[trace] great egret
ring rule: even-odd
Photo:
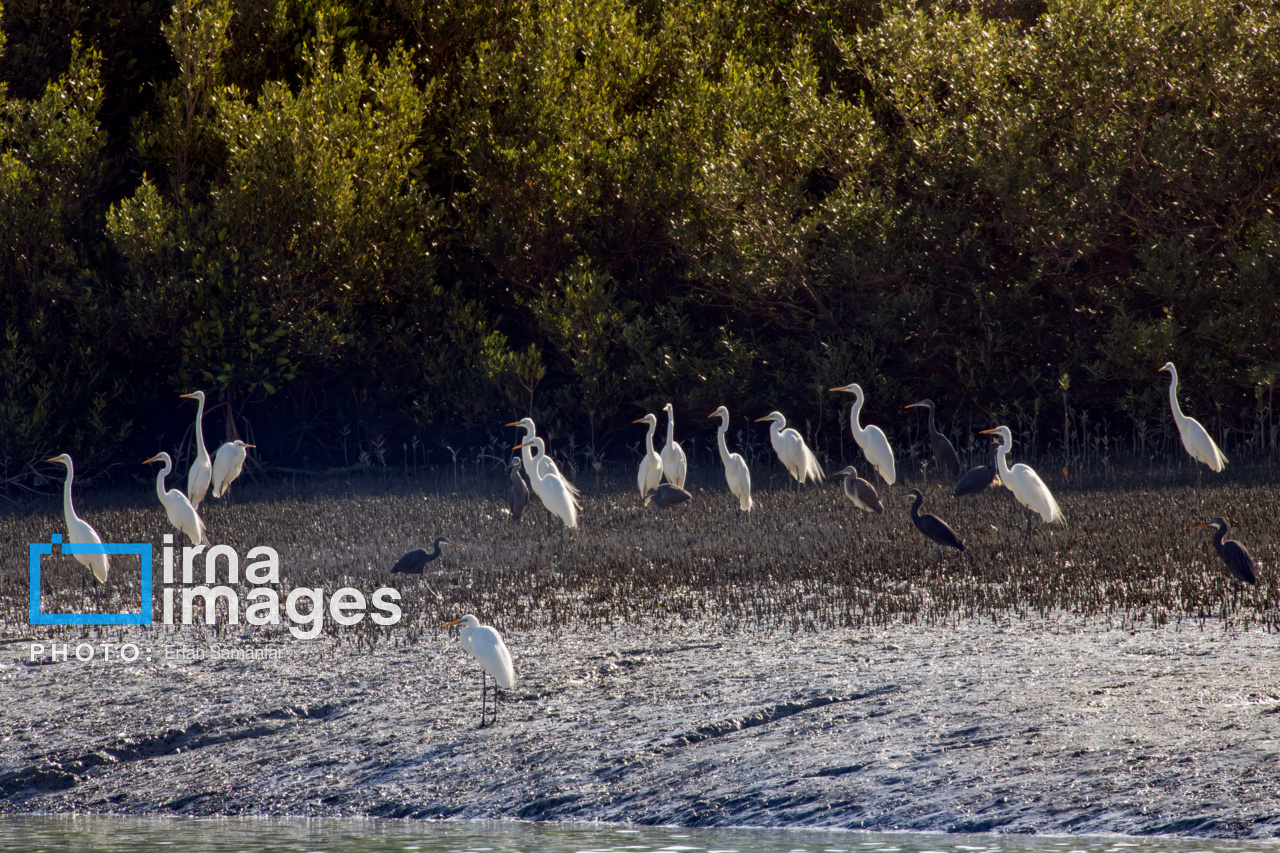
[[[454,543],[445,537],[438,537],[434,540],[432,552],[428,552],[423,549],[417,549],[402,556],[390,571],[396,573],[423,574],[427,564],[439,558],[442,554],[441,545],[449,545],[459,550],[466,550],[463,546]]]
[[[999,435],[1003,441],[997,452],[997,472],[1002,484],[1013,492],[1016,499],[1029,510],[1027,521],[1027,533],[1029,538],[1031,530],[1031,512],[1037,513],[1048,523],[1064,522],[1064,518],[1056,501],[1048,488],[1034,470],[1025,464],[1019,463],[1009,469],[1007,458],[1012,442],[1012,433],[1008,427],[1003,425],[993,429],[983,430],[980,434]]]
[[[538,456],[534,457],[529,449],[523,454],[524,470],[532,484],[534,479],[532,467],[535,463],[540,471],[545,475],[552,475],[560,479],[575,499],[581,496],[579,491],[563,474],[553,459],[545,454],[545,441],[542,445],[543,449]],[[520,427],[526,431],[521,443],[532,447],[531,439],[536,436],[536,426],[531,418],[525,417],[518,421],[506,425]]]
[[[663,460],[653,447],[653,440],[657,425],[656,416],[650,413],[632,422],[648,424],[648,429],[645,440],[645,451],[638,470],[637,481],[639,491],[642,498],[652,489],[657,487],[661,482],[663,474]]]
[[[234,480],[240,475],[243,464],[247,456],[247,449],[255,447],[238,439],[222,445],[215,454],[212,471],[212,493],[215,498],[219,498],[225,494]]]
[[[482,711],[480,728],[497,723],[498,686],[510,690],[515,688],[516,680],[511,655],[500,635],[494,628],[481,625],[475,616],[468,614],[460,619],[445,623],[443,627],[462,625],[459,632],[461,645],[479,662],[482,668]],[[495,680],[493,721],[487,724],[485,717],[487,693],[486,673]]]
[[[764,417],[755,420],[758,422],[771,422],[770,433],[771,443],[780,460],[800,485],[811,478],[816,482],[822,482],[826,478],[816,458],[796,429],[785,427],[786,419],[780,412],[775,411]]]
[[[1167,362],[1159,371],[1170,373],[1169,399],[1173,416],[1185,449],[1196,461],[1203,463],[1215,472],[1221,472],[1228,460],[1202,425],[1196,420],[1183,414],[1178,402],[1176,394],[1179,379],[1173,362]],[[1197,466],[1197,487],[1199,487],[1202,472]]]
[[[159,461],[163,464],[156,478],[156,492],[173,527],[186,536],[193,547],[203,544],[203,524],[198,512],[185,495],[179,490],[165,490],[165,480],[172,467],[172,460],[167,452],[162,452],[146,460],[143,464]]]
[[[993,435],[990,441],[990,447],[991,459],[988,465],[975,467],[965,474],[958,482],[953,493],[955,497],[977,494],[994,484],[998,484],[996,457],[1000,444]]]
[[[674,441],[674,417],[672,404],[668,403],[664,407],[668,421],[666,442],[660,454],[662,466],[662,472],[668,481],[677,487],[683,490],[687,472],[687,461],[686,456],[679,444]]]
[[[531,467],[535,468],[530,478],[532,488],[548,510],[561,519],[565,527],[572,529],[577,527],[577,501],[567,482],[560,475],[544,474],[537,470],[537,466],[530,466],[526,457],[526,472]],[[517,445],[515,449],[533,447],[541,454],[545,454],[545,444],[541,438],[535,436],[527,442]]]
[[[950,442],[936,427],[934,405],[931,400],[927,399],[908,405],[903,408],[924,407],[928,409],[928,427],[933,455],[940,467],[952,478],[958,477],[960,473],[960,464],[955,450]]]
[[[1216,532],[1213,538],[1213,543],[1231,575],[1242,582],[1255,586],[1257,582],[1255,566],[1251,556],[1245,547],[1236,540],[1224,540],[1228,527],[1223,517],[1215,517],[1205,524],[1195,525],[1194,529],[1214,527]]]
[[[64,481],[63,498],[64,517],[68,533],[68,543],[78,545],[101,544],[102,540],[94,528],[78,516],[74,510],[72,498],[72,484],[74,476],[74,469],[71,457],[64,453],[45,461],[62,463],[66,469],[66,477]],[[109,573],[109,563],[108,556],[104,554],[75,554],[74,559],[82,565],[90,569],[97,580],[105,583]]]
[[[886,435],[878,426],[872,425],[863,428],[860,424],[860,413],[865,401],[864,394],[860,386],[856,382],[845,386],[835,387],[828,390],[835,392],[853,393],[855,397],[850,414],[850,428],[855,441],[863,451],[864,455],[888,485],[893,485],[896,481],[896,471],[893,453]]]
[[[844,476],[843,491],[847,499],[862,511],[883,514],[883,506],[876,490],[869,482],[860,478],[854,466],[847,466],[833,476]]]
[[[195,422],[196,455],[188,474],[187,487],[187,497],[193,508],[197,509],[209,488],[212,478],[212,465],[204,442],[202,425],[203,413],[205,405],[205,395],[203,391],[198,391],[180,396],[184,398],[192,398],[198,400],[198,409]]]
[[[690,493],[683,489],[670,483],[663,483],[649,490],[645,496],[645,506],[651,502],[661,509],[666,509],[687,501],[691,498]]]
[[[937,567],[941,566],[941,547],[945,545],[961,552],[965,552],[965,546],[950,526],[935,515],[926,513],[922,515],[919,511],[923,501],[923,497],[919,489],[914,488],[898,498],[914,498],[914,502],[910,508],[911,519],[918,530],[935,543],[937,554]]]
[[[743,457],[737,453],[730,453],[727,447],[726,435],[729,424],[729,412],[725,406],[721,406],[707,418],[719,417],[721,422],[717,432],[717,440],[720,456],[724,465],[726,481],[730,491],[739,501],[739,512],[752,510],[751,483],[749,470]]]
[[[506,491],[509,509],[514,522],[518,523],[522,520],[522,515],[529,501],[529,488],[520,472],[521,464],[520,458],[516,457],[505,467],[510,479],[510,483]]]

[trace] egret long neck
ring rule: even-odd
[[[860,412],[865,402],[862,394],[856,394],[854,402],[851,407],[850,416],[851,431],[856,438],[864,434],[864,430],[860,424]]]
[[[165,487],[165,481],[171,469],[171,463],[164,460],[162,466],[157,475],[156,482],[156,493],[163,502],[167,495]]]
[[[998,472],[1003,482],[1008,483],[1012,481],[1010,474],[1010,468],[1007,462],[1007,458],[1009,441],[1001,444],[996,454],[996,464]]]
[[[668,419],[666,441],[666,446],[671,447],[674,442],[674,420],[673,413],[668,412]]]
[[[728,427],[728,423],[727,419],[722,418],[722,422],[717,432],[717,439],[719,451],[723,464],[727,467],[730,461],[730,456],[726,441],[726,435]]]
[[[63,499],[64,505],[64,514],[68,523],[73,519],[77,517],[74,510],[72,499],[72,483],[74,475],[74,471],[72,463],[69,460],[66,465],[67,471],[67,475],[64,481]]]
[[[1176,373],[1176,369],[1171,368],[1170,372],[1171,376],[1169,390],[1169,395],[1170,403],[1175,419],[1179,421],[1185,417],[1182,412],[1176,396],[1178,381],[1178,377]]]
[[[648,455],[653,455],[655,451],[654,450],[653,440],[656,430],[656,418],[649,425],[646,437],[646,446]]]
[[[202,423],[203,419],[203,412],[205,404],[205,400],[202,395],[198,400],[198,410],[195,425],[197,448],[197,454],[198,458],[203,458],[207,456],[207,453],[203,437]]]

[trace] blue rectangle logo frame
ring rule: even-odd
[[[153,625],[152,579],[153,555],[152,547],[150,543],[62,544],[62,536],[54,533],[49,544],[29,543],[30,573],[30,625]],[[68,555],[87,554],[116,555],[137,554],[141,561],[141,590],[140,613],[108,614],[58,614],[41,612],[41,555],[53,555],[53,544],[61,544],[61,552]]]

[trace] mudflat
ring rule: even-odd
[[[506,637],[521,681],[503,694],[497,726],[479,729],[479,669],[447,631],[401,647],[389,642],[361,650],[330,638],[308,641],[227,634],[215,642],[163,631],[126,633],[143,650],[138,662],[31,659],[29,643],[9,642],[0,658],[6,732],[0,742],[0,811],[207,815],[307,815],[601,820],[692,825],[828,826],[918,830],[1274,836],[1280,828],[1280,687],[1276,683],[1275,634],[1186,620],[1159,628],[1121,628],[1066,617],[795,633],[786,630],[722,632],[695,624],[653,622],[611,630],[522,631]]]

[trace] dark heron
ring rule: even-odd
[[[853,466],[849,466],[833,475],[839,477],[844,476],[843,489],[846,498],[861,510],[877,514],[883,514],[883,506],[877,492],[871,483],[859,477],[856,470]]]
[[[520,523],[524,511],[529,502],[530,491],[528,486],[520,472],[522,461],[517,456],[507,465],[506,470],[510,477],[510,484],[507,489],[506,494],[511,514],[515,523]]]
[[[933,456],[939,465],[946,473],[948,477],[954,478],[960,475],[960,465],[956,452],[948,439],[936,429],[934,403],[930,400],[926,399],[909,405],[903,408],[924,407],[928,409],[928,428]]]
[[[1213,540],[1214,546],[1224,562],[1229,573],[1238,580],[1251,585],[1256,585],[1257,581],[1254,563],[1249,553],[1241,543],[1235,540],[1223,540],[1229,527],[1222,517],[1214,517],[1208,523],[1196,525],[1194,529],[1214,526],[1216,530]]]
[[[428,552],[423,549],[417,549],[406,554],[393,566],[392,573],[401,573],[422,574],[427,564],[435,560],[441,556],[441,545],[446,544],[461,550],[466,549],[444,537],[439,537],[434,540],[432,552]]]
[[[941,563],[941,547],[945,545],[963,552],[965,547],[957,535],[948,524],[932,514],[920,514],[923,497],[919,490],[914,488],[899,498],[914,498],[914,502],[910,509],[911,518],[915,526],[925,535],[934,542],[937,550],[937,564],[940,569]]]
[[[1000,443],[993,435],[991,443],[991,459],[988,465],[973,468],[962,477],[957,484],[954,491],[954,497],[978,494],[991,485],[998,483],[997,466],[996,458]]]
[[[691,498],[690,493],[685,490],[670,483],[663,483],[655,488],[649,489],[645,496],[645,506],[651,502],[661,509],[666,509],[687,501]]]

